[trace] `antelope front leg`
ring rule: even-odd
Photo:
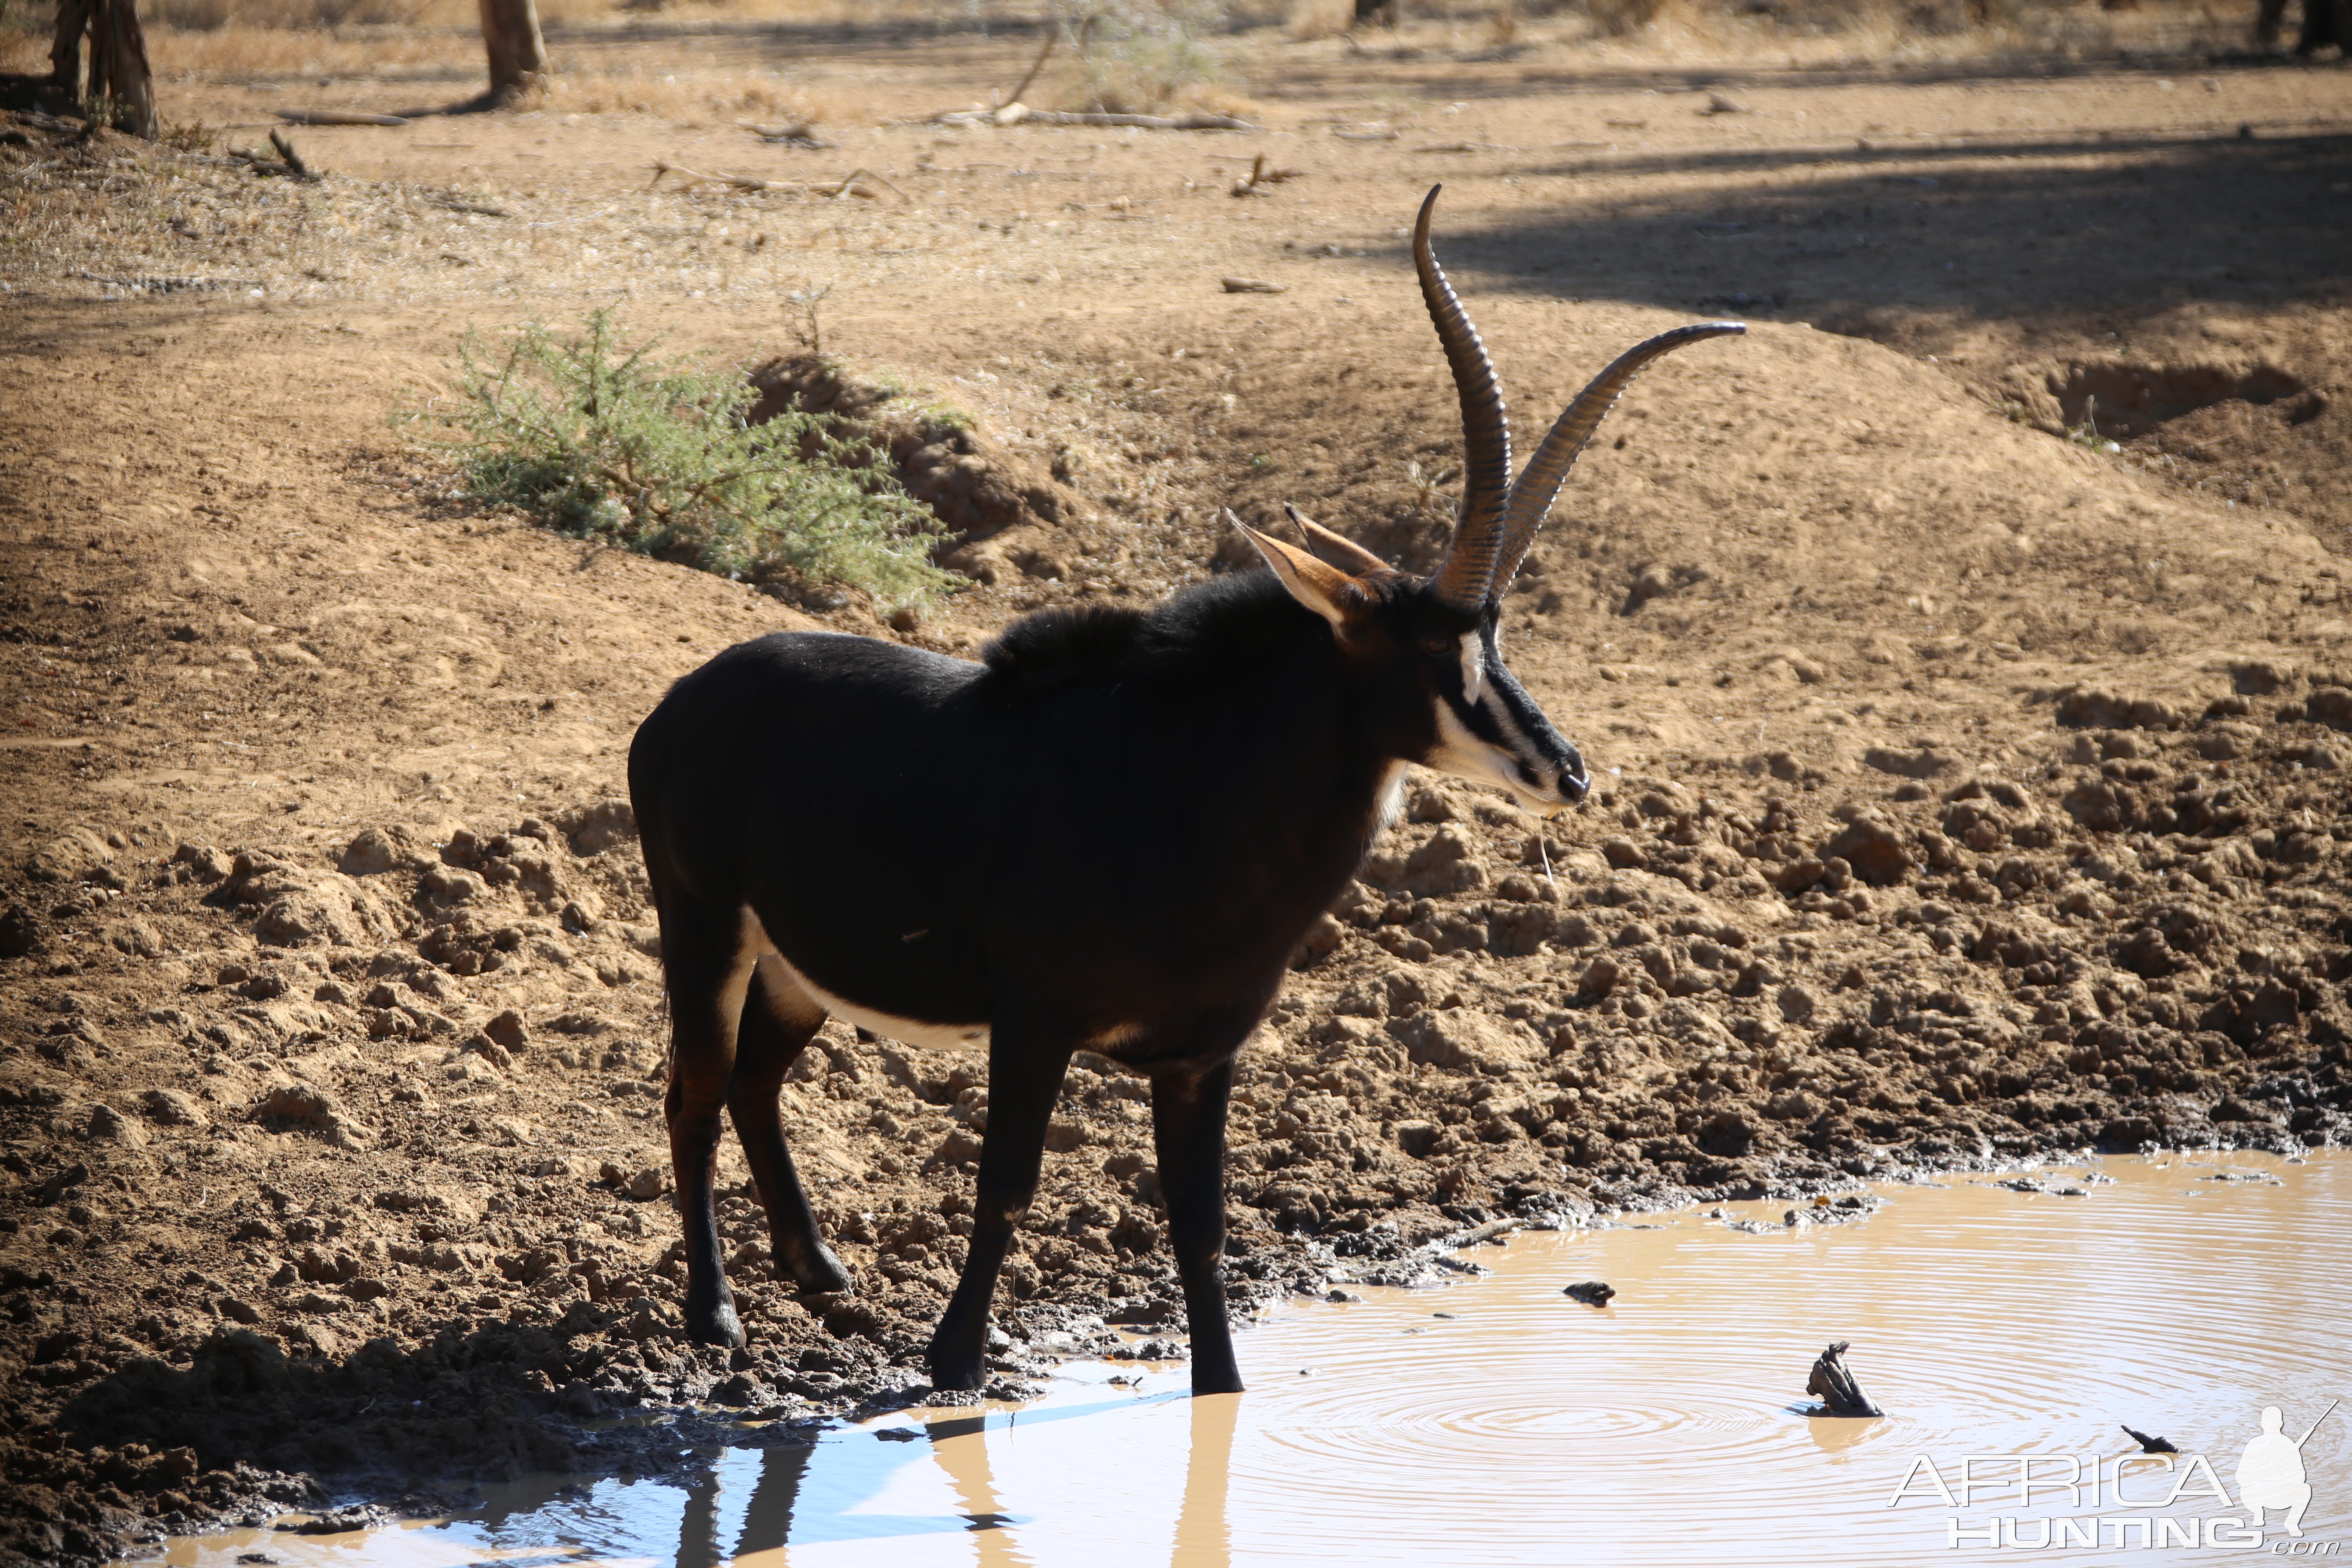
[[[1238,1393],[1244,1389],[1232,1343],[1221,1265],[1225,1235],[1223,1160],[1233,1061],[1230,1056],[1217,1065],[1191,1073],[1170,1072],[1153,1079],[1152,1105],[1160,1179],[1171,1222],[1171,1244],[1186,1303],[1192,1352],[1192,1391],[1195,1394]]]
[[[1039,1177],[1045,1130],[1071,1055],[1067,1047],[1043,1047],[1000,1025],[992,1032],[989,1118],[983,1139],[969,1251],[959,1283],[931,1340],[928,1359],[935,1389],[976,1391],[984,1382],[986,1337],[992,1295],[1013,1230],[1025,1213]]]

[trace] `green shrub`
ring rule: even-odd
[[[510,504],[565,532],[741,579],[784,575],[851,585],[890,610],[932,601],[955,580],[928,558],[946,532],[935,515],[904,490],[883,455],[825,416],[791,410],[754,427],[744,421],[756,395],[740,369],[655,358],[658,338],[629,349],[610,310],[596,310],[575,337],[528,321],[495,349],[469,331],[459,349],[457,397],[400,416],[444,426],[465,493],[483,502]]]

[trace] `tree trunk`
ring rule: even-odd
[[[92,0],[89,28],[91,49],[87,100],[94,111],[100,104],[110,100],[116,129],[153,141],[160,130],[152,96],[150,68],[135,0]]]
[[[117,129],[152,140],[159,133],[149,65],[135,0],[59,0],[51,47],[51,85],[63,93],[78,94],[88,113],[108,112]],[[80,88],[82,37],[89,35],[90,50],[87,88]]]
[[[534,0],[478,0],[488,60],[491,98],[504,102],[535,87],[546,73],[545,51]]]
[[[2297,55],[2308,56],[2326,44],[2335,43],[2347,58],[2352,58],[2352,5],[2346,0],[2305,0],[2303,28],[2296,47]]]
[[[80,75],[82,37],[89,20],[92,0],[58,0],[51,51],[52,65],[51,86],[68,96],[77,92]]]

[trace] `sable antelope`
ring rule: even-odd
[[[1345,887],[1393,808],[1408,763],[1498,786],[1546,814],[1583,799],[1585,763],[1517,682],[1498,650],[1498,605],[1579,452],[1627,382],[1654,357],[1740,324],[1696,323],[1652,338],[1613,362],[1569,405],[1514,483],[1506,413],[1495,370],[1431,249],[1432,189],[1412,238],[1417,275],[1458,389],[1467,449],[1461,515],[1440,566],[1423,582],[1295,513],[1308,551],[1244,529],[1270,572],[1227,574],[1146,609],[1093,607],[1045,610],[1011,625],[975,664],[874,639],[834,634],[774,634],[729,649],[678,682],[635,733],[628,773],[660,928],[674,1036],[667,1119],[688,1247],[687,1328],[703,1342],[742,1342],[716,1233],[712,1186],[722,1107],[731,1116],[768,1213],[778,1268],[812,1292],[847,1287],[796,1178],[777,1106],[781,1079],[829,1013],[897,1041],[987,1051],[990,1097],[967,1261],[928,1351],[936,1387],[980,1386],[990,1301],[1013,1229],[1034,1194],[1050,1110],[1075,1051],[1099,1053],[1151,1079],[1158,1170],[1192,1333],[1195,1392],[1239,1390],[1222,1278],[1224,1124],[1234,1054],[1273,1001],[1303,936]]]

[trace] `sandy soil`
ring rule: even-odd
[[[723,1213],[753,1343],[730,1356],[681,1345],[661,1126],[658,949],[620,784],[627,737],[668,680],[747,635],[817,622],[965,651],[1037,605],[1160,594],[1241,561],[1216,509],[1266,521],[1286,499],[1409,565],[1434,559],[1459,451],[1449,393],[1402,254],[1412,204],[1443,178],[1443,248],[1530,428],[1630,340],[1696,313],[1747,317],[1752,334],[1667,361],[1615,415],[1509,600],[1513,665],[1608,781],[1587,810],[1544,826],[1475,791],[1427,779],[1245,1055],[1231,1171],[1237,1301],[1436,1267],[1465,1228],[1720,1196],[1808,1195],[1891,1173],[2101,1144],[2319,1145],[2348,1137],[2342,879],[2352,727],[2346,212],[2352,76],[2271,61],[1921,68],[1620,67],[1555,51],[1266,43],[1245,86],[1262,132],[1187,135],[875,123],[963,103],[1024,64],[1024,39],[812,44],[755,32],[603,46],[717,71],[744,51],[835,115],[822,150],[773,146],[707,113],[544,110],[296,133],[326,180],[309,185],[20,120],[0,153],[0,648],[8,844],[0,887],[0,1461],[7,1479],[0,1561],[88,1562],[204,1520],[348,1496],[425,1509],[471,1475],[659,1463],[644,1432],[595,1418],[643,1406],[764,1442],[872,1398],[919,1397],[918,1350],[950,1283],[987,1085],[978,1065],[829,1029],[787,1088],[788,1120],[856,1290],[807,1300],[772,1283],[740,1161]],[[900,438],[893,452],[956,526],[970,587],[929,621],[892,632],[858,604],[778,598],[447,502],[440,466],[386,422],[441,387],[461,331],[622,302],[635,322],[745,361],[793,347],[787,291],[826,287],[822,344],[901,437],[941,405],[972,416],[970,451]],[[1160,1253],[1143,1085],[1091,1060],[1076,1070],[1005,1300],[1004,1389],[1052,1360],[1182,1328]],[[416,83],[310,78],[180,79],[171,115],[249,124],[278,104],[404,108]],[[878,200],[649,185],[654,160],[783,181],[881,175]],[[975,833],[948,802],[923,831],[948,854]],[[1232,196],[1257,153],[1299,177]]]

